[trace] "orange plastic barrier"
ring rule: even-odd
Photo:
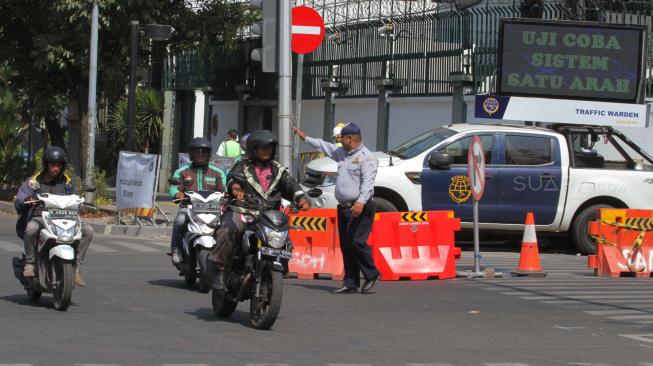
[[[460,230],[460,222],[451,211],[430,211],[428,212],[411,212],[403,213],[397,212],[376,214],[373,229],[368,241],[372,251],[374,261],[382,275],[382,280],[424,280],[434,278],[444,279],[456,277],[455,260],[460,258],[461,250],[454,245],[454,232]],[[329,277],[335,280],[340,280],[345,276],[337,228],[337,211],[333,209],[313,209],[308,211],[290,215],[291,225],[304,227],[304,230],[291,230],[290,237],[293,243],[293,257],[289,263],[289,272],[301,279],[313,279],[319,277]]]
[[[290,237],[293,243],[293,257],[289,263],[289,272],[296,274],[299,279],[312,279],[323,276],[330,277],[335,280],[341,280],[344,276],[344,270],[338,238],[337,221],[337,209],[322,209],[318,208],[290,215],[290,224],[294,226],[301,226],[304,230],[290,230]]]
[[[453,211],[430,211],[428,212],[414,212],[402,213],[398,212],[384,213],[378,213],[368,242],[371,247],[375,264],[381,273],[383,280],[424,280],[434,278],[444,279],[456,277],[455,260],[460,257],[460,248],[455,247],[454,238],[454,232],[460,230],[460,220],[453,217]]]
[[[595,269],[595,275],[600,276],[619,277],[624,276],[653,277],[653,210],[619,209],[599,209],[599,220],[590,223],[589,232],[597,243],[597,255],[588,257],[588,266]]]

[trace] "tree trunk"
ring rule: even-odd
[[[64,131],[61,127],[59,121],[59,116],[47,115],[45,120],[49,138],[49,142],[51,146],[57,146],[61,147],[66,151],[66,146],[64,136]]]
[[[71,167],[77,175],[81,172],[81,164],[80,155],[81,151],[80,147],[81,133],[81,115],[79,111],[79,101],[75,98],[71,97],[69,101],[67,118],[68,124],[67,130],[68,130],[68,145],[67,153],[70,167]]]

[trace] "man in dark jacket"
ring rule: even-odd
[[[224,192],[224,186],[226,183],[226,174],[216,166],[210,162],[212,146],[207,139],[198,137],[192,140],[189,145],[189,154],[192,162],[181,167],[174,173],[173,178],[181,181],[182,184],[175,186],[171,186],[169,192],[170,196],[176,199],[183,199],[185,191],[199,191]],[[174,222],[171,243],[171,251],[173,264],[178,265],[183,261],[183,256],[181,252],[183,237],[187,226],[188,214],[187,208],[182,207],[178,212]]]
[[[281,198],[298,203],[301,209],[306,210],[310,208],[310,204],[297,181],[290,175],[286,167],[274,160],[276,153],[278,142],[276,138],[270,131],[264,130],[251,132],[247,140],[247,153],[250,158],[243,160],[236,164],[230,172],[227,181],[228,193],[237,200],[243,200],[246,194],[254,196],[266,204],[265,209],[279,209],[281,205]],[[228,209],[223,216],[221,225],[216,234],[217,243],[208,259],[216,263],[218,272],[213,282],[214,290],[221,291],[225,290],[223,271],[232,258],[234,246],[240,242],[245,226],[240,214]]]
[[[17,235],[24,240],[25,262],[23,277],[35,277],[34,271],[36,244],[40,230],[45,227],[41,214],[43,209],[38,203],[37,195],[46,193],[58,195],[69,195],[76,194],[76,190],[72,181],[64,172],[67,164],[67,157],[65,151],[59,147],[50,147],[44,153],[42,162],[43,166],[42,171],[37,173],[22,184],[16,196],[14,204],[17,211],[20,216],[16,226]],[[79,272],[79,268],[82,264],[94,233],[92,227],[83,222],[81,226],[82,237],[79,244],[77,259],[77,269],[74,280],[76,285],[82,287],[86,285]]]

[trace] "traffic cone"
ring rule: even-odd
[[[529,276],[542,277],[546,276],[546,272],[542,272],[540,261],[535,227],[534,216],[532,212],[528,212],[527,214],[521,249],[519,267],[511,273],[516,276]]]

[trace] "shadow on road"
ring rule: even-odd
[[[191,315],[201,320],[208,322],[222,322],[238,324],[248,328],[252,328],[250,323],[249,314],[248,312],[237,310],[228,318],[223,318],[217,317],[212,308],[200,308],[196,310],[191,312],[187,312],[185,313]]]
[[[37,308],[54,308],[53,303],[51,298],[43,298],[38,301],[33,301],[28,298],[26,294],[14,294],[16,295],[11,295],[0,297],[0,300],[19,305],[25,306],[29,306]],[[72,307],[75,304],[71,304]]]
[[[149,284],[157,286],[172,288],[188,290],[192,290],[195,288],[186,284],[184,280],[182,279],[178,280],[174,279],[159,279],[155,280],[152,280],[148,281]]]
[[[326,285],[305,284],[301,283],[288,283],[288,285],[300,287],[303,287],[307,289],[313,290],[317,290],[327,292],[334,289],[338,288],[339,286],[338,284]]]

